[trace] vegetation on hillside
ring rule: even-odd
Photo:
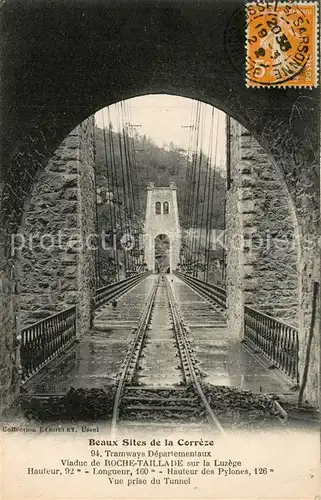
[[[135,160],[130,167],[133,171],[132,176],[135,194],[138,200],[136,213],[139,217],[144,218],[146,201],[146,188],[148,182],[154,182],[156,186],[169,186],[169,182],[175,182],[177,186],[177,192],[180,217],[180,222],[183,227],[189,227],[188,208],[188,200],[189,188],[192,184],[196,199],[198,190],[198,214],[194,217],[198,227],[206,227],[207,215],[215,219],[215,228],[223,228],[225,189],[226,182],[220,170],[212,171],[212,175],[215,179],[213,210],[208,210],[207,203],[207,197],[204,197],[206,181],[206,167],[208,160],[207,156],[203,153],[200,165],[200,175],[195,175],[194,179],[190,179],[192,167],[191,161],[187,161],[186,153],[180,148],[171,143],[167,149],[158,145],[151,139],[136,133],[132,141],[135,151]],[[105,134],[105,142],[103,130],[96,126],[96,163],[97,187],[108,187],[108,172],[110,172],[111,154],[112,149],[117,175],[109,176],[110,189],[114,194],[114,199],[119,193],[119,201],[123,202],[124,197],[122,169],[122,160],[125,161],[124,154],[120,152],[120,145],[123,139],[119,134],[114,132]],[[111,144],[110,137],[112,138],[112,148]]]
[[[203,231],[203,240],[206,229],[220,229],[224,227],[225,186],[226,182],[221,170],[207,167],[209,163],[208,157],[203,153],[192,161],[187,159],[187,153],[171,142],[167,147],[158,146],[152,139],[136,133],[134,137],[114,132],[111,127],[105,130],[96,127],[95,132],[96,154],[96,178],[98,197],[98,229],[105,232],[107,245],[100,252],[100,264],[103,283],[124,277],[127,271],[134,269],[143,264],[142,257],[143,253],[138,240],[143,231],[146,203],[146,189],[148,182],[154,182],[156,186],[169,186],[170,182],[176,183],[180,222],[184,234],[189,227],[197,228]],[[129,251],[124,250],[122,237],[127,234],[134,236],[135,242],[133,250]],[[205,258],[199,257],[200,262]]]

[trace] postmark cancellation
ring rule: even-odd
[[[318,47],[319,43],[318,36],[318,5],[316,1],[299,2],[287,1],[289,2],[269,1],[255,2],[246,3],[246,87],[318,87]]]

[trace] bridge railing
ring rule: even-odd
[[[299,357],[299,341],[298,330],[294,327],[248,306],[244,306],[244,340],[267,357],[274,365],[282,371],[294,381],[298,384],[299,380],[298,355]],[[175,274],[181,279],[206,297],[215,301],[224,308],[226,308],[226,290],[217,286],[203,281],[184,273],[176,271]]]
[[[299,359],[299,341],[298,330],[294,327],[276,319],[268,315],[246,306],[244,308],[244,339],[265,355],[276,367],[280,369],[293,380],[299,384],[299,371],[298,367]]]
[[[200,293],[211,299],[224,309],[226,309],[226,290],[223,288],[213,284],[204,281],[186,274],[179,271],[173,272],[183,281],[190,285],[194,288]]]
[[[96,290],[94,300],[94,304],[95,310],[111,300],[124,293],[133,287],[148,276],[151,273],[148,271],[144,271],[133,276],[111,284],[107,285]]]
[[[34,375],[44,366],[75,341],[77,337],[76,332],[77,310],[75,305],[28,326],[21,331],[20,354],[20,360],[22,372],[21,377],[22,382],[25,382]],[[101,288],[97,290],[94,299],[96,308],[130,289],[143,279],[150,273],[145,271],[134,276]]]
[[[25,328],[21,331],[20,360],[22,371],[22,382],[24,382],[37,372],[60,352],[76,340],[76,307],[74,306],[46,318]]]

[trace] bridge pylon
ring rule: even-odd
[[[175,183],[171,182],[169,187],[156,187],[154,182],[149,182],[147,186],[147,197],[145,227],[145,261],[149,270],[156,272],[155,249],[155,240],[158,236],[163,235],[167,236],[169,241],[169,269],[171,273],[176,269],[180,259],[181,232],[180,228],[177,199],[177,188]]]

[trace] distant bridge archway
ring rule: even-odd
[[[170,241],[169,237],[165,234],[159,234],[155,239],[155,271],[161,273],[167,272],[167,271],[171,272],[170,265]]]

